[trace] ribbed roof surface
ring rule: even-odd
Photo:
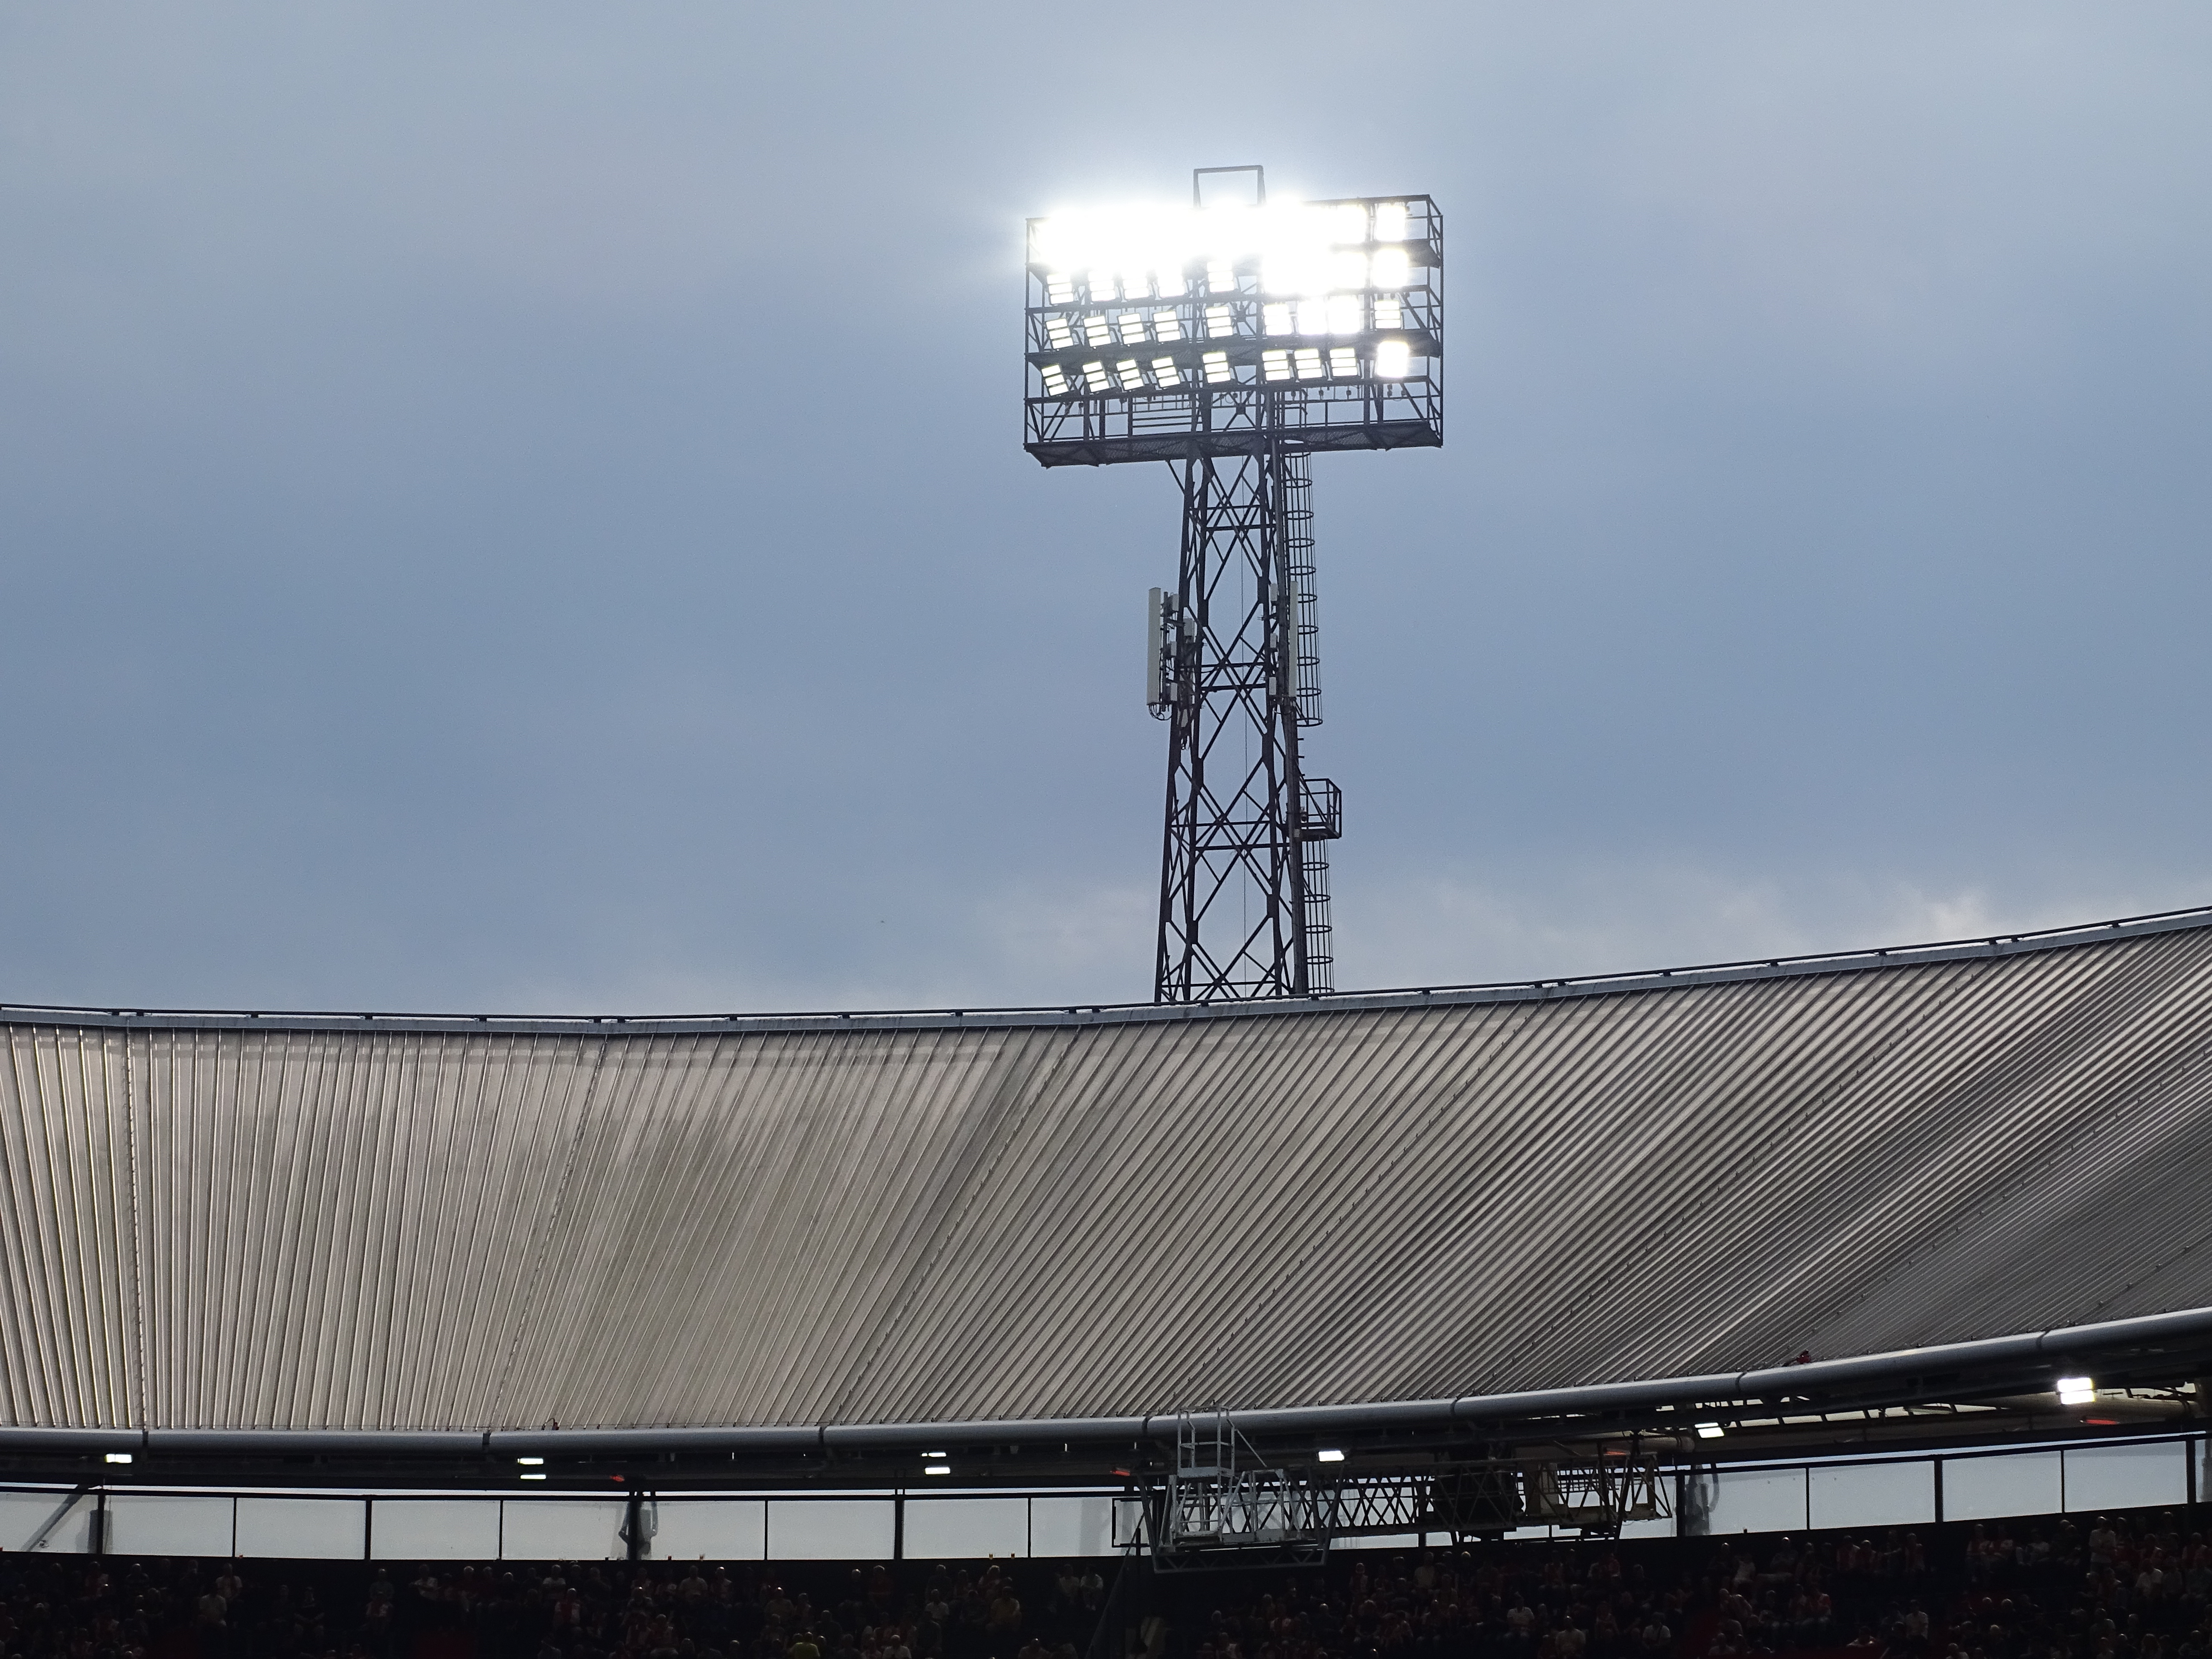
[[[31,1019],[0,1027],[0,1420],[19,1425],[370,1428],[863,1422],[1325,1404],[1565,1385],[1766,1364],[1808,1348],[1824,1358],[2212,1304],[2212,929],[2199,925],[2063,948],[1588,995],[1043,1024],[621,1032],[251,1028],[244,1022]]]

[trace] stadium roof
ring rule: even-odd
[[[0,1010],[0,1423],[166,1430],[439,1430],[909,1424],[1369,1405],[1723,1373],[2203,1308],[2212,1302],[2203,1172],[2212,1161],[2212,914],[2197,912],[2054,934],[1663,975],[1234,1006],[616,1022]]]

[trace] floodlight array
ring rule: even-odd
[[[1042,460],[1115,461],[1204,453],[1251,453],[1262,430],[1299,432],[1312,447],[1383,447],[1441,443],[1441,216],[1426,197],[1246,207],[1108,209],[1063,214],[1030,222],[1028,335],[1030,449]]]

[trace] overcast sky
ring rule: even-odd
[[[1326,723],[1308,753],[1347,797],[1334,870],[1340,988],[1595,971],[2017,929],[2211,902],[2212,8],[2186,3],[1705,3],[954,5],[9,0],[0,4],[0,1000],[156,1006],[636,1012],[1131,1000],[1148,995],[1165,738],[1139,700],[1143,592],[1173,577],[1177,505],[1164,468],[1042,471],[1020,450],[1021,220],[1065,204],[1185,193],[1192,167],[1262,161],[1276,197],[1430,191],[1447,218],[1448,447],[1316,462]]]

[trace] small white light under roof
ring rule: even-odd
[[[134,1460],[134,1455],[127,1452],[109,1452],[105,1455],[105,1462],[109,1464],[122,1465],[131,1465]]]
[[[525,1480],[544,1480],[547,1477],[544,1471],[526,1471],[521,1473],[519,1478]]]
[[[1110,326],[1103,315],[1091,315],[1083,319],[1086,343],[1096,346],[1112,343]]]
[[[1374,234],[1376,240],[1386,242],[1401,241],[1408,235],[1409,225],[1407,204],[1401,202],[1381,202],[1376,205]]]
[[[1329,331],[1330,307],[1328,301],[1319,298],[1310,298],[1299,301],[1297,307],[1297,332],[1307,335],[1320,335]]]
[[[1376,344],[1375,357],[1375,373],[1378,378],[1388,380],[1403,380],[1410,373],[1410,345],[1403,339],[1385,339]]]
[[[1209,291],[1218,293],[1235,291],[1237,283],[1233,267],[1226,261],[1216,259],[1209,261],[1206,267],[1206,282]]]
[[[1324,373],[1320,349],[1316,348],[1298,348],[1295,354],[1297,377],[1303,379],[1321,378]]]
[[[1328,332],[1341,335],[1359,332],[1362,327],[1364,306],[1359,295],[1353,294],[1333,295],[1327,302]]]
[[[1094,392],[1112,390],[1103,362],[1094,361],[1083,365],[1082,371],[1086,385]]]
[[[1378,289],[1403,289],[1410,280],[1410,261],[1403,247],[1387,247],[1376,251],[1370,262],[1370,279],[1371,286]]]
[[[1698,1437],[1707,1439],[1723,1437],[1724,1431],[1722,1425],[1717,1422],[1697,1423],[1695,1429]]]
[[[1328,1463],[1340,1463],[1345,1461],[1345,1453],[1341,1449],[1320,1449],[1317,1453],[1318,1462]]]
[[[1293,307],[1288,301],[1267,304],[1262,307],[1264,332],[1270,335],[1281,335],[1294,332],[1293,318]]]
[[[1171,310],[1162,310],[1153,313],[1152,321],[1156,337],[1160,342],[1171,342],[1182,338],[1181,319],[1176,313]]]
[[[1121,387],[1125,390],[1142,390],[1144,383],[1139,364],[1135,359],[1121,360],[1116,365]]]
[[[1068,388],[1066,376],[1059,365],[1046,365],[1042,371],[1042,382],[1047,394],[1056,398],[1065,396]]]
[[[1170,357],[1160,357],[1152,360],[1152,367],[1158,382],[1161,386],[1173,387],[1181,385],[1181,378],[1175,360]]]
[[[1046,326],[1048,343],[1054,347],[1064,349],[1074,344],[1074,335],[1072,323],[1065,315],[1054,314],[1048,319]]]
[[[1396,328],[1403,325],[1403,308],[1401,300],[1395,294],[1378,294],[1374,300],[1374,326],[1380,328]]]
[[[1226,305],[1208,306],[1206,313],[1206,331],[1209,337],[1227,337],[1235,335],[1235,325],[1231,308]]]
[[[2061,1404],[2070,1406],[2089,1405],[2096,1403],[2097,1393],[2094,1379],[2087,1376],[2069,1376],[2056,1379],[2056,1390]]]
[[[1291,380],[1290,353],[1286,350],[1277,349],[1262,351],[1261,357],[1263,376],[1267,380],[1274,381]]]
[[[1234,372],[1228,362],[1226,352],[1214,351],[1204,354],[1201,360],[1205,378],[1208,384],[1220,384],[1232,382],[1235,378]]]
[[[1122,313],[1116,319],[1122,343],[1143,343],[1147,338],[1147,319],[1143,313],[1135,312]]]
[[[543,1465],[546,1460],[541,1456],[518,1456],[516,1460],[518,1465],[525,1467],[538,1467]]]
[[[1334,347],[1329,351],[1329,374],[1335,377],[1354,377],[1358,372],[1355,350],[1349,347]]]
[[[1073,278],[1065,273],[1054,271],[1046,278],[1048,301],[1053,304],[1069,304],[1074,301],[1074,288]]]
[[[951,1472],[949,1463],[926,1463],[923,1473],[928,1476],[949,1476]]]

